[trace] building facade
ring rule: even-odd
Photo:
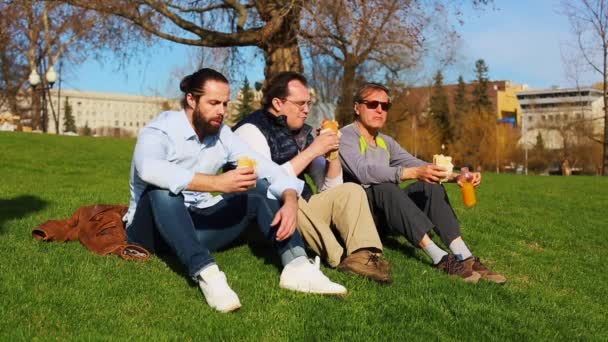
[[[53,121],[52,111],[59,113],[60,133],[64,133],[64,118],[66,99],[72,108],[72,112],[77,130],[82,131],[87,127],[91,134],[103,136],[136,136],[140,129],[162,111],[180,108],[179,100],[159,97],[72,90],[59,90],[53,89],[51,93],[51,97],[47,104],[48,118],[48,133],[57,133]]]
[[[604,127],[603,112],[604,102],[601,90],[590,87],[576,88],[529,90],[517,92],[517,97],[522,109],[522,138],[521,143],[529,147],[534,145],[539,134],[541,135],[547,148],[558,149],[563,147],[564,134],[572,134],[574,129],[583,135],[602,135]],[[584,129],[587,132],[579,132]]]

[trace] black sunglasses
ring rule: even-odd
[[[359,103],[365,104],[368,109],[375,109],[380,105],[382,110],[385,111],[391,110],[390,109],[392,105],[393,104],[389,102],[373,101],[362,101]]]

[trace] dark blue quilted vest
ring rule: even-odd
[[[247,123],[255,125],[265,137],[270,148],[271,156],[272,161],[280,165],[289,161],[301,151],[310,145],[314,139],[311,133],[313,128],[306,124],[298,131],[293,131],[288,128],[285,115],[276,116],[266,110],[262,109],[250,114],[233,127],[234,130]],[[309,185],[305,182],[304,189],[302,193],[302,197],[307,200],[312,196],[313,192]],[[302,172],[298,178],[306,181]]]

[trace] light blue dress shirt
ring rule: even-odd
[[[147,186],[152,185],[168,190],[175,194],[183,193],[186,207],[193,206],[200,208],[211,207],[222,200],[222,196],[209,193],[185,190],[197,172],[215,176],[225,163],[235,163],[240,157],[247,156],[257,161],[256,172],[259,178],[266,178],[269,182],[268,198],[279,199],[286,189],[295,189],[299,195],[303,188],[303,181],[289,175],[279,166],[253,150],[226,126],[222,125],[218,134],[206,137],[200,142],[185,113],[185,110],[163,112],[145,126],[139,133],[130,170],[130,202],[128,211],[124,218],[128,227],[132,221],[139,199]]]

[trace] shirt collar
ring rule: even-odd
[[[179,131],[182,135],[185,140],[189,140],[193,138],[197,138],[197,135],[195,131],[189,121],[187,116],[185,112],[186,111],[182,109],[179,113],[178,118],[179,116],[179,120],[177,120],[177,127]]]

